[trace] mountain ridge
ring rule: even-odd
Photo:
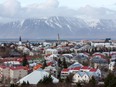
[[[0,38],[16,38],[20,36],[21,36],[25,38],[33,38],[37,39],[42,38],[57,38],[57,34],[59,33],[62,39],[63,38],[89,38],[93,37],[98,38],[105,38],[107,37],[116,38],[115,33],[114,33],[116,30],[116,20],[110,19],[85,19],[74,17],[70,17],[56,16],[52,16],[54,17],[50,17],[38,19],[34,18],[26,19],[22,21],[18,21],[6,23],[4,24],[0,23],[0,28],[1,32],[0,33]]]

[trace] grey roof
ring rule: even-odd
[[[105,59],[99,57],[95,57],[91,59],[92,62],[97,63],[105,63],[109,62]]]

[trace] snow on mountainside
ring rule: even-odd
[[[47,17],[49,18],[33,19],[26,19],[21,21],[11,22],[4,24],[1,23],[0,26],[1,31],[0,34],[0,38],[16,38],[20,36],[20,35],[24,38],[33,38],[37,39],[46,38],[57,38],[57,34],[59,33],[62,38],[92,38],[90,37],[101,38],[110,37],[115,38],[115,33],[114,33],[116,30],[116,20],[106,19],[85,19],[73,17]]]

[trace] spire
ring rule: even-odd
[[[19,40],[19,45],[22,45],[22,40],[20,35]]]
[[[21,36],[19,37],[19,41],[22,41]]]
[[[58,35],[57,39],[59,42],[60,39],[59,32]]]
[[[59,32],[57,37],[58,43],[60,43],[60,37]]]

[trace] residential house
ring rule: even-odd
[[[61,79],[66,79],[69,74],[69,69],[63,69],[61,72]]]
[[[28,74],[28,71],[26,69],[25,70],[23,66],[19,66],[21,67],[10,67],[10,76],[11,80],[13,80],[15,82],[22,78]]]
[[[95,68],[99,68],[108,66],[108,59],[104,57],[104,56],[100,54],[95,54],[97,55],[93,55],[93,57],[89,60],[91,61],[91,65]]]
[[[44,70],[45,71],[56,77],[57,77],[57,71],[55,67],[49,66],[47,67],[45,67]]]
[[[90,75],[87,73],[82,71],[78,71],[73,77],[73,82],[77,83],[80,82],[89,82],[90,78]]]
[[[58,51],[55,49],[46,49],[45,51],[45,55],[58,54]]]
[[[24,77],[17,82],[18,83],[22,84],[23,82],[27,82],[27,81],[31,84],[35,84],[35,85],[42,79],[46,76],[49,76],[49,73],[41,69],[37,70],[36,70]],[[60,81],[58,79],[51,75],[52,80],[53,78],[53,83],[58,83]]]
[[[5,66],[0,66],[0,80],[2,80],[2,78],[9,78],[10,75],[10,71],[9,67]]]
[[[73,77],[73,82],[77,83],[80,82],[84,82],[88,83],[91,78],[94,77],[96,79],[100,78],[101,76],[101,71],[98,69],[91,69],[88,71],[83,71],[81,70],[76,73]]]
[[[116,58],[112,58],[110,59],[109,70],[113,71],[114,69],[115,66],[116,68]]]

